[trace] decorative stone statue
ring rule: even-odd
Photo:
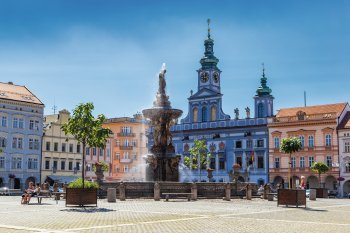
[[[246,114],[246,118],[250,118],[250,108],[248,107],[245,108]]]
[[[166,70],[165,65],[165,63],[163,63],[161,70],[159,74],[159,86],[158,93],[162,95],[165,95],[166,82],[165,77]]]
[[[239,119],[239,110],[240,109],[236,108],[234,110],[235,115],[235,119]]]

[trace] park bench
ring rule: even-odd
[[[38,204],[42,204],[42,199],[45,198],[51,198],[52,196],[51,197],[51,192],[47,190],[43,190],[45,191],[41,191],[37,196],[35,196],[37,199],[38,200]]]
[[[166,196],[165,197],[166,201],[168,201],[170,197],[180,196],[181,197],[187,197],[188,201],[192,200],[191,199],[192,193],[163,193],[161,194]]]

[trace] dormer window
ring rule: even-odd
[[[298,121],[299,120],[305,120],[306,118],[306,113],[302,111],[298,111],[297,114]]]

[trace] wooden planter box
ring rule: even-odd
[[[67,188],[66,191],[66,206],[70,205],[75,206],[85,206],[92,205],[97,206],[97,189],[75,188]]]
[[[316,198],[327,198],[328,196],[328,190],[325,188],[316,188]]]
[[[288,207],[289,205],[298,207],[304,205],[306,209],[306,190],[296,189],[278,189],[278,195],[277,206],[281,205],[285,205]]]

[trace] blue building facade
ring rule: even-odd
[[[43,113],[44,105],[39,99],[24,86],[15,85],[11,82],[7,83],[0,83],[0,147],[2,151],[0,154],[0,187],[5,186],[10,188],[21,189],[26,188],[29,181],[40,182],[41,147],[43,131]]]
[[[205,139],[207,144],[208,152],[210,151],[209,165],[213,170],[213,181],[220,182],[225,182],[229,181],[232,173],[233,164],[240,164],[241,167],[239,177],[240,181],[248,181],[263,184],[268,182],[268,138],[267,117],[273,116],[273,101],[274,97],[271,94],[271,90],[267,85],[267,80],[264,70],[260,81],[261,85],[256,91],[254,98],[254,115],[250,115],[250,107],[245,108],[245,116],[241,117],[238,109],[235,109],[235,115],[233,119],[222,110],[222,100],[221,86],[222,82],[221,71],[217,65],[219,60],[214,54],[214,41],[211,37],[209,29],[208,36],[204,42],[205,50],[204,55],[200,61],[201,66],[197,71],[197,91],[191,94],[188,100],[188,113],[186,117],[172,127],[173,143],[176,149],[176,153],[182,156],[182,161],[184,156],[191,156],[189,150],[193,145],[195,139]],[[181,181],[208,181],[206,168],[200,171],[199,168],[195,170],[182,169],[180,166],[180,176]]]

